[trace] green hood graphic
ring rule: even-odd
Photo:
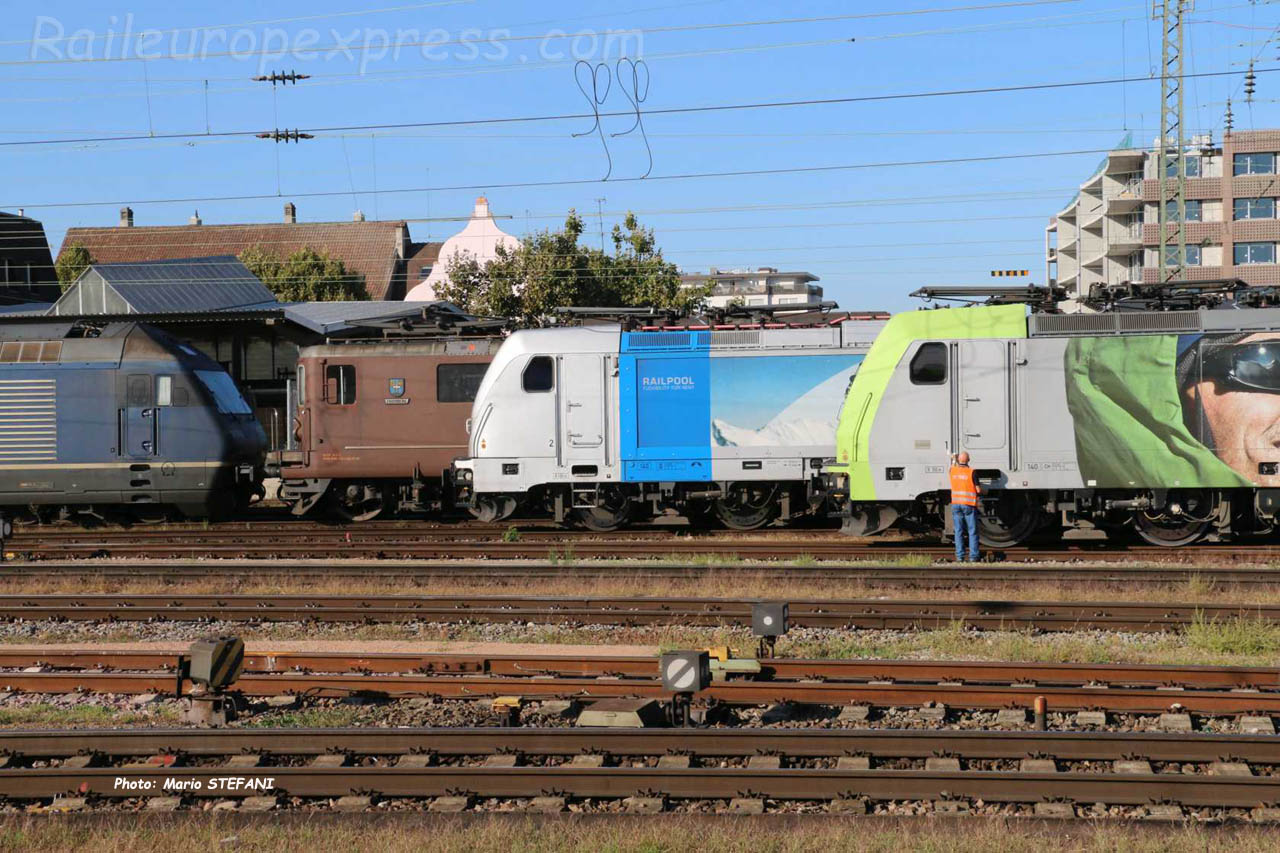
[[[1064,363],[1067,405],[1074,420],[1079,471],[1087,487],[1124,487],[1157,483],[1170,487],[1236,487],[1252,485],[1191,435],[1184,423],[1176,373],[1178,336],[1128,336],[1073,339],[1066,348]]]

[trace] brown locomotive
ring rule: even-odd
[[[302,349],[298,362],[293,427],[296,447],[275,453],[281,479],[280,497],[300,516],[322,503],[338,516],[352,520],[368,520],[384,512],[439,510],[444,480],[453,458],[467,454],[467,420],[486,369],[503,340],[499,336],[443,339],[332,343]]]

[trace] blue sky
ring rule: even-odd
[[[1160,25],[1149,20],[1150,0],[845,2],[746,3],[729,0],[510,3],[320,0],[301,6],[231,0],[178,4],[141,0],[117,6],[84,0],[8,0],[0,28],[0,143],[297,128],[326,128],[588,114],[593,110],[575,82],[575,56],[610,64],[610,86],[599,111],[634,114],[630,68],[617,80],[619,52],[646,60],[650,83],[639,106],[648,150],[631,114],[601,118],[612,173],[593,119],[325,131],[297,145],[233,136],[0,146],[0,208],[43,218],[56,250],[67,226],[115,224],[121,203],[133,204],[138,225],[184,224],[197,208],[206,223],[278,221],[284,201],[295,200],[302,220],[346,220],[357,207],[372,219],[464,217],[482,191],[513,234],[557,225],[571,206],[586,216],[594,240],[599,204],[607,231],[629,209],[657,230],[660,247],[686,270],[766,266],[810,270],[843,308],[904,310],[918,285],[988,283],[991,269],[1026,268],[1043,281],[1043,225],[1098,163],[1099,153],[1049,154],[1109,148],[1127,133],[1147,141],[1157,133],[1159,82],[762,109],[661,114],[664,109],[852,97],[1145,76],[1158,70]],[[1221,136],[1224,101],[1233,94],[1236,128],[1274,127],[1280,74],[1260,73],[1254,104],[1243,103],[1243,73],[1250,57],[1263,69],[1277,64],[1277,4],[1200,0],[1188,26],[1187,72],[1234,72],[1186,82],[1188,127]],[[1018,155],[1020,159],[721,177],[670,176]],[[283,69],[312,75],[312,79],[276,89],[248,78]],[[415,239],[443,239],[459,224],[422,221],[411,224]]]

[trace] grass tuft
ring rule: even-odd
[[[518,543],[522,538],[520,530],[516,526],[512,525],[507,528],[502,535],[502,541],[506,543]]]
[[[0,708],[0,727],[34,727],[69,728],[112,727],[145,724],[154,725],[177,722],[177,709],[171,706],[159,707],[150,711],[132,710],[122,710],[103,705],[86,704],[63,707],[46,703],[40,703],[25,706]]]
[[[1197,612],[1193,620],[1186,630],[1187,641],[1192,647],[1203,651],[1227,655],[1265,655],[1280,651],[1280,625],[1255,617],[1242,614],[1226,619],[1207,619],[1202,612]]]

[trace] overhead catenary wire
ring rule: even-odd
[[[988,204],[992,201],[1036,200],[1056,197],[1077,187],[1064,186],[1039,188],[1018,191],[974,192],[917,196],[868,197],[856,199],[813,202],[763,203],[672,208],[634,208],[603,211],[606,217],[620,218],[630,214],[646,217],[773,212],[899,206],[970,204]],[[402,217],[385,220],[369,220],[359,225],[369,225],[390,222],[466,222],[469,216],[426,219]],[[198,227],[209,229],[255,228],[280,226],[286,224],[277,222],[207,224]],[[527,212],[526,219],[563,221],[569,211],[560,210],[553,212]],[[130,233],[115,226],[86,226],[79,230],[110,233]],[[32,236],[45,233],[42,229],[14,229],[6,233]],[[350,220],[295,223],[305,225],[311,224],[342,225],[351,224]],[[189,228],[188,224],[137,226],[153,230],[160,228]],[[189,245],[185,243],[152,243],[156,247]],[[943,220],[908,220],[897,223],[902,224]],[[971,221],[974,217],[964,217],[961,221]]]
[[[707,113],[719,113],[766,109],[845,105],[849,104],[1053,90],[1123,84],[1137,82],[1157,82],[1158,78],[1139,77],[1119,78],[1043,83],[826,98],[816,98],[646,109],[642,112],[645,117]],[[412,122],[304,127],[296,128],[301,132],[317,134],[395,129],[494,125],[591,120],[597,118],[597,113],[572,113]],[[256,136],[261,129],[220,131],[209,134],[198,132],[143,135],[9,141],[0,142],[1,147],[26,146],[45,146],[153,139],[162,140]],[[599,112],[599,118],[634,116],[634,110]],[[1233,71],[1212,71],[1184,77],[1219,77],[1237,73]],[[1256,70],[1260,74],[1280,70],[1280,65]]]
[[[872,257],[839,257],[806,259],[805,266],[810,267],[831,263],[853,266],[857,264],[893,261],[946,261],[994,258],[1007,258],[1012,264],[1018,256],[1007,252],[928,255],[913,254],[904,256]],[[633,276],[625,272],[617,273],[593,272],[592,277],[601,280],[634,280]],[[291,276],[271,279],[273,283],[282,284],[315,280],[316,276]],[[153,285],[157,283],[152,280],[112,280],[113,284],[132,284]],[[564,266],[545,270],[550,274],[576,271],[578,267]],[[228,283],[241,283],[262,282],[256,279],[229,279]],[[360,273],[349,270],[345,278],[352,280],[362,277]],[[749,247],[738,251],[744,253],[754,252]],[[729,262],[717,259],[713,263],[725,264]],[[897,269],[885,272],[899,273]],[[676,253],[663,252],[663,256]],[[927,271],[931,275],[937,271]],[[690,273],[694,275],[704,275],[700,273]],[[388,304],[401,304],[396,301]]]
[[[428,187],[378,188],[377,193],[398,194],[455,191],[487,191],[497,189],[538,188],[594,185],[604,183],[632,183],[781,175],[818,174],[877,169],[953,165],[1014,160],[1104,154],[1110,152],[1109,147],[1071,150],[1015,153],[962,157],[824,165],[660,174],[643,177],[618,177],[605,181],[599,178],[555,179],[536,181],[493,182]],[[216,196],[196,196],[150,199],[126,199],[40,203],[24,202],[0,203],[0,208],[44,209],[179,203],[183,204],[228,201],[270,200],[284,198],[315,198],[348,195],[352,192],[348,189],[265,194],[232,194]],[[360,194],[372,194],[373,190],[360,190]]]

